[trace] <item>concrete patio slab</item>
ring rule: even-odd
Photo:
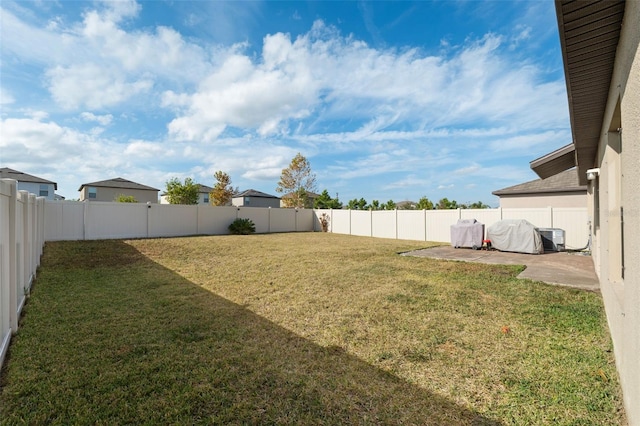
[[[525,265],[526,269],[517,277],[590,291],[599,291],[599,281],[590,255],[586,255],[581,253],[559,252],[546,253],[537,255],[505,252],[494,250],[477,250],[462,248],[454,248],[450,246],[438,246],[404,253],[401,255],[460,261],[494,264],[514,264]]]

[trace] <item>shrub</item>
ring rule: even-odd
[[[231,223],[228,228],[231,233],[235,235],[247,235],[255,233],[255,226],[253,222],[249,219],[243,218],[238,218]]]
[[[322,214],[319,218],[320,225],[323,232],[328,232],[330,218],[328,214],[326,213],[322,213]]]
[[[138,202],[133,195],[129,195],[119,194],[114,200],[114,201],[124,203],[136,203]]]

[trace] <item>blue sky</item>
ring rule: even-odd
[[[251,188],[274,194],[281,171],[298,152],[306,156],[317,176],[318,190],[327,189],[346,203],[351,198],[403,201],[425,196],[435,201],[445,197],[462,202],[482,201],[495,207],[499,203],[491,191],[535,179],[528,162],[571,142],[565,84],[553,1],[399,1],[389,2],[189,1],[115,2],[50,1],[16,2],[4,0],[1,5],[0,129],[0,164],[58,182],[58,193],[73,200],[81,183],[121,177],[161,189],[171,177],[186,178],[211,186],[214,172],[223,169],[242,190]]]

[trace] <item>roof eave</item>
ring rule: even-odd
[[[587,2],[581,2],[569,0],[555,0],[556,13],[566,81],[570,120],[575,150],[575,164],[578,170],[579,184],[587,185],[586,170],[595,166],[601,129],[608,97],[615,60],[606,58],[615,58],[625,7],[624,0]],[[589,78],[584,78],[587,71],[591,74]]]
[[[572,168],[575,166],[575,148],[574,144],[569,144],[530,162],[530,167],[542,180]]]

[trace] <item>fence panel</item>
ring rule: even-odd
[[[513,209],[502,209],[503,213],[503,219],[523,219],[528,221],[536,227],[543,228],[547,228],[552,227],[552,208],[533,208],[529,209],[523,208],[515,208]]]
[[[138,218],[135,229],[143,232],[147,232],[145,228],[148,226],[148,237],[168,237],[198,235],[198,210],[197,205],[193,205],[141,204],[137,204],[143,208]]]
[[[198,205],[198,234],[209,235],[224,235],[229,234],[228,226],[237,218],[238,211],[236,207],[224,206],[218,206]]]
[[[255,225],[256,233],[269,233],[269,213],[268,208],[249,207],[237,207],[238,211],[238,218],[243,218],[250,219]]]
[[[461,219],[475,219],[479,222],[485,225],[485,229],[492,224],[493,224],[503,219],[500,217],[502,216],[501,209],[461,209],[460,211]]]
[[[351,218],[350,216],[351,223],[350,227],[351,231],[351,235],[366,236],[372,236],[371,230],[372,222],[371,211],[351,210]]]
[[[88,240],[101,239],[143,238],[148,236],[147,219],[147,211],[148,207],[146,204],[130,203],[104,202],[84,202],[85,229],[85,234],[84,238]]]
[[[397,217],[397,210],[392,210],[384,211],[373,211],[371,217],[371,236],[379,238],[384,238],[397,239],[397,225],[396,221]]]
[[[330,213],[329,231],[334,233],[343,234],[351,234],[351,210],[331,210]]]
[[[553,228],[559,228],[565,230],[565,244],[567,249],[581,249],[587,246],[589,239],[589,219],[587,209],[583,208],[553,208]]]
[[[303,210],[298,210],[298,214],[296,222],[296,227],[295,232],[311,232],[315,230],[316,218],[312,209],[301,209]]]
[[[277,233],[286,232],[294,232],[296,229],[296,221],[298,218],[298,213],[296,209],[288,208],[275,208],[269,210],[269,215],[270,221],[269,232]]]
[[[397,210],[398,217],[397,228],[398,239],[426,241],[426,210]]]
[[[460,216],[460,210],[431,210],[427,212],[426,225],[427,229],[426,233],[427,237],[427,241],[440,242],[451,242],[450,226],[456,223]]]
[[[73,240],[80,240],[84,239],[84,209],[86,203],[69,201],[45,201],[45,212],[44,217],[45,241]]]

